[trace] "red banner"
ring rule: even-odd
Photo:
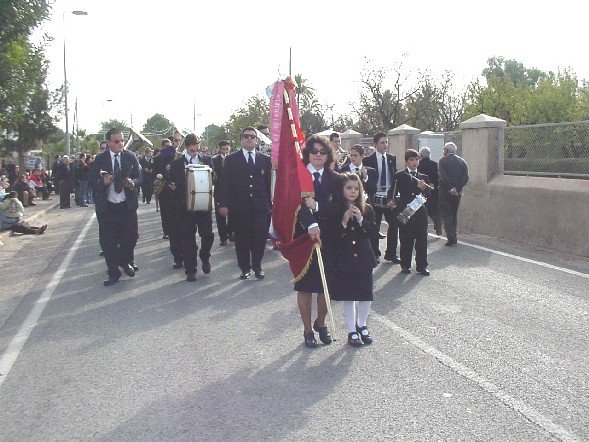
[[[295,281],[303,277],[307,270],[312,256],[314,244],[306,234],[293,240],[298,211],[301,207],[302,198],[313,195],[313,185],[311,176],[302,160],[301,150],[304,142],[304,138],[301,130],[295,101],[294,84],[289,77],[283,82],[284,86],[275,89],[282,90],[282,112],[276,114],[277,100],[271,100],[273,108],[270,113],[272,128],[280,128],[277,139],[273,136],[273,154],[276,150],[277,164],[272,216],[273,232],[273,238],[278,249],[288,261]]]

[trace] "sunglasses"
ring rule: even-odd
[[[252,140],[257,138],[257,135],[251,134],[244,134],[243,133],[242,138],[247,139],[252,139]]]
[[[316,149],[312,149],[311,148],[310,153],[315,155],[319,154],[320,155],[328,155],[328,151],[323,149],[322,150]]]

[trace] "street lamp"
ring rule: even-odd
[[[66,154],[70,157],[70,142],[71,144],[69,129],[68,100],[67,98],[68,88],[67,78],[66,63],[66,43],[65,20],[65,12],[63,12],[62,17],[64,31],[63,44],[63,54],[64,76],[64,96],[65,112],[66,134]],[[76,15],[88,15],[87,11],[75,10],[70,13]]]

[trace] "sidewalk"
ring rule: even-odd
[[[38,217],[50,210],[54,208],[59,206],[59,195],[52,195],[52,200],[36,200],[34,201],[36,205],[31,207],[25,207],[25,215],[24,220],[31,223]],[[3,242],[7,240],[13,234],[12,230],[2,230],[0,233],[0,245],[3,245]],[[73,197],[72,202],[73,204]]]

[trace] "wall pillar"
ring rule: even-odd
[[[404,167],[404,162],[405,150],[412,148],[418,150],[419,146],[418,135],[420,134],[420,130],[405,124],[388,131],[387,135],[389,139],[389,152],[397,157],[397,169]]]

